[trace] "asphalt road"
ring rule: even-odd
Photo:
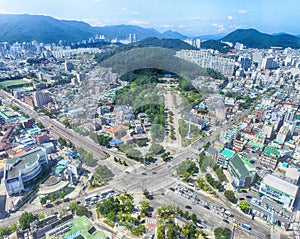
[[[193,203],[191,200],[181,196],[177,193],[169,190],[162,194],[158,194],[154,196],[154,203],[158,205],[172,205],[176,207],[180,206],[179,207],[190,212],[190,213],[195,213],[200,220],[205,221],[205,223],[212,228],[221,227],[227,227],[232,229],[232,226],[223,221],[224,217],[221,216],[213,211],[213,205],[219,208],[224,205],[216,201],[216,200],[200,194],[197,196],[202,200],[209,202],[210,210],[203,207],[203,205]],[[270,233],[270,228],[267,226],[256,221],[252,221],[250,217],[234,208],[227,208],[234,215],[233,219],[232,217],[227,218],[230,222],[235,219],[237,223],[246,223],[252,226],[251,234],[255,235],[260,238],[265,238],[265,234],[266,235]],[[188,205],[193,209],[186,209],[185,206]]]
[[[211,137],[205,137],[179,152],[170,162],[157,165],[152,165],[147,167],[143,165],[130,162],[130,166],[125,169],[120,167],[116,164],[109,160],[104,160],[98,161],[112,169],[115,174],[114,179],[109,183],[109,187],[122,192],[127,191],[130,193],[142,193],[145,188],[155,195],[157,205],[164,205],[169,204],[174,205],[178,205],[183,208],[191,202],[177,194],[166,190],[169,186],[177,180],[173,175],[179,163],[186,160],[189,157],[195,157],[195,149],[201,148],[209,140],[213,140],[217,136],[221,129],[220,127]],[[91,140],[84,137],[66,128],[58,122],[43,115],[39,115],[34,111],[28,108],[24,103],[14,100],[13,103],[17,105],[23,110],[31,116],[42,122],[46,127],[50,127],[56,134],[69,140],[78,147],[81,147],[90,152],[98,159],[101,159],[108,153],[119,158],[123,156],[103,148],[98,145]],[[253,232],[262,235],[269,234],[270,229],[264,225],[248,219],[245,214],[234,208],[230,208],[232,205],[227,201],[223,201],[219,200],[219,206],[229,207],[235,216],[239,221],[248,223],[253,226]],[[202,206],[196,204],[192,206],[194,212],[202,219],[203,218],[213,225],[217,225],[224,226],[220,216],[210,212]],[[37,213],[48,213],[54,209],[39,209],[32,212]],[[6,225],[16,221],[18,216],[13,216],[5,221]],[[7,98],[13,99],[13,97],[7,93],[0,90],[0,96]],[[205,199],[211,204],[216,204],[216,199],[208,197]],[[66,203],[61,205],[55,206],[55,210],[65,207]],[[83,200],[85,195],[81,195],[77,200]],[[168,194],[160,195],[159,192],[165,192]],[[104,190],[99,188],[99,191]]]

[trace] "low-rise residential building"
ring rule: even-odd
[[[232,159],[235,154],[236,154],[235,151],[231,150],[227,148],[224,148],[218,155],[217,160],[216,158],[216,163],[226,168],[228,166],[228,162]]]
[[[274,170],[276,167],[278,163],[278,159],[280,158],[280,152],[276,149],[271,147],[267,147],[264,152],[260,158],[259,163],[267,168],[271,170]]]
[[[217,159],[218,155],[218,151],[217,149],[213,147],[209,147],[205,152],[205,155],[211,157],[215,162]]]

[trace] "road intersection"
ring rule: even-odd
[[[0,95],[3,98],[9,100],[38,121],[42,122],[54,135],[62,137],[71,142],[77,147],[81,147],[87,151],[92,153],[97,160],[98,158],[98,163],[106,165],[112,170],[115,176],[109,183],[108,187],[120,192],[126,192],[136,194],[142,194],[146,188],[151,194],[155,195],[153,203],[158,206],[167,204],[176,205],[183,208],[186,205],[191,202],[177,194],[169,190],[169,187],[178,180],[175,175],[176,168],[182,162],[189,158],[197,156],[197,150],[203,147],[206,142],[216,139],[221,129],[220,127],[209,137],[202,138],[185,148],[179,149],[170,162],[165,162],[159,161],[156,165],[148,166],[139,163],[135,163],[115,151],[102,147],[90,139],[82,136],[72,130],[67,128],[57,121],[44,115],[38,114],[24,103],[16,99],[11,95],[1,90]],[[254,232],[262,238],[267,234],[269,234],[270,228],[260,222],[254,221],[232,205],[229,202],[206,195],[202,192],[197,192],[199,198],[206,201],[211,205],[216,205],[216,207],[223,207],[230,208],[234,213],[236,220],[253,225]],[[200,205],[194,204],[192,212],[197,214],[199,218],[204,218],[210,226],[230,226],[221,221],[221,217],[215,213],[204,208]],[[126,168],[119,166],[110,158],[104,159],[107,155],[112,155],[126,161],[130,165]],[[46,213],[50,209],[39,209],[32,212]],[[4,222],[10,223],[14,221],[17,217],[13,216]],[[67,205],[63,202],[62,205],[56,207],[56,209],[63,208]],[[85,195],[80,195],[77,200],[83,200]],[[100,187],[99,191],[104,190]]]

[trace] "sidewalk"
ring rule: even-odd
[[[70,183],[67,181],[60,181],[60,182],[52,186],[41,185],[39,191],[38,190],[38,195],[42,195],[52,193],[60,190],[67,186]]]
[[[227,183],[225,188],[226,190],[230,190],[235,191],[235,190],[233,186],[230,182],[232,182],[232,178],[228,171],[229,170],[223,170],[224,174],[225,174],[228,181],[228,183]]]

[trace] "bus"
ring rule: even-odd
[[[247,224],[244,224],[243,222],[242,227],[243,228],[249,230],[251,230],[251,226]]]
[[[99,197],[98,193],[95,193],[90,195],[86,197],[85,198],[85,206],[92,202],[94,202],[98,200],[99,198]]]
[[[100,193],[100,199],[104,199],[114,196],[115,191],[111,189],[107,189],[109,190],[103,191]]]

